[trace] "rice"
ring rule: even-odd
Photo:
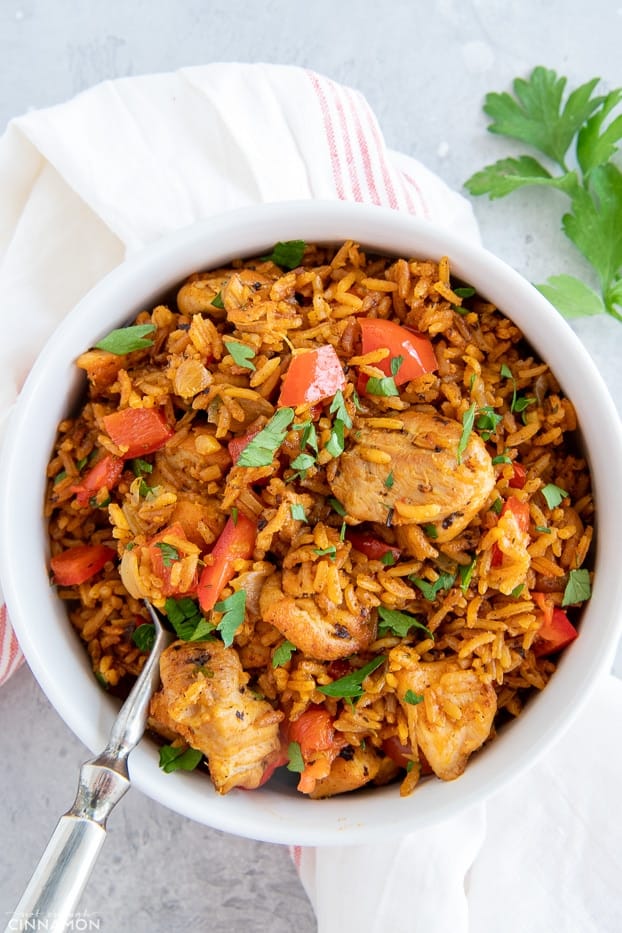
[[[349,240],[336,250],[307,245],[301,266],[286,272],[267,259],[234,262],[230,267],[192,276],[177,292],[176,302],[140,312],[135,323],[153,325],[150,346],[120,356],[89,349],[77,362],[88,373],[89,391],[76,415],[61,422],[48,469],[46,508],[53,559],[82,544],[115,548],[122,564],[110,561],[87,581],[57,587],[101,683],[123,694],[147,657],[134,633],[148,621],[141,598],[145,596],[166,613],[168,600],[196,596],[197,583],[229,516],[243,515],[257,526],[253,551],[235,561],[218,595],[220,603],[243,591],[247,608],[231,644],[252,684],[293,729],[310,710],[326,710],[334,737],[330,750],[301,745],[305,768],[300,784],[313,796],[325,796],[365,784],[400,780],[405,795],[430,771],[448,780],[464,769],[468,755],[495,735],[553,675],[559,651],[541,635],[556,612],[578,624],[578,603],[562,608],[571,572],[591,565],[594,510],[588,469],[576,440],[576,413],[544,361],[540,360],[511,320],[451,277],[449,263],[373,256]],[[456,532],[438,492],[449,455],[422,431],[413,442],[431,470],[428,498],[419,489],[395,498],[381,519],[356,519],[333,494],[350,450],[358,449],[358,467],[350,485],[365,499],[365,477],[383,477],[382,495],[389,494],[394,470],[402,482],[403,469],[384,441],[402,444],[411,420],[429,416],[461,433],[465,444],[481,444],[493,482],[478,508]],[[297,404],[270,461],[243,466],[235,442],[251,443],[278,412],[279,391],[293,359],[329,346],[344,370],[342,388]],[[386,347],[362,348],[360,320],[388,320],[431,341],[437,366],[400,381],[401,360]],[[172,434],[159,449],[134,457],[105,428],[110,414],[130,410],[160,414]],[[487,727],[458,762],[437,761],[434,752],[441,739],[484,708],[492,710]],[[322,689],[382,658],[353,697],[331,695]],[[114,482],[77,494],[105,456],[124,463]],[[340,627],[349,636],[353,618],[367,631],[344,656],[322,648]],[[338,756],[363,775],[340,784],[329,775]],[[389,613],[401,614],[401,629],[382,622]],[[563,491],[559,502],[542,494],[549,487]],[[296,613],[304,608],[308,622],[295,628]],[[216,624],[224,615],[216,608],[204,613]],[[357,542],[355,532],[361,529],[375,544]],[[173,556],[168,567],[156,549]],[[388,391],[367,391],[375,383]]]

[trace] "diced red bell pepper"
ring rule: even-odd
[[[92,577],[103,568],[106,563],[116,557],[116,550],[104,545],[81,545],[68,549],[51,558],[50,562],[55,584],[66,586],[81,584]]]
[[[539,593],[530,594],[538,604],[545,607],[541,614],[542,622],[536,639],[534,643],[534,654],[538,657],[556,653],[566,646],[578,636],[578,632],[572,624],[564,610],[552,606],[546,601],[545,594]],[[543,597],[542,601],[535,597]]]
[[[530,519],[530,515],[529,504],[520,500],[511,495],[505,502],[500,514],[502,517],[508,510],[514,514],[519,528],[522,532],[527,533],[529,529]],[[491,566],[495,568],[502,566],[503,553],[496,543],[492,547]]]
[[[374,365],[387,376],[391,375],[391,360],[401,356],[402,362],[394,378],[397,386],[418,377],[425,373],[437,371],[438,365],[431,341],[425,336],[407,327],[388,320],[371,318],[360,318],[359,322],[361,329],[362,340],[361,355],[386,347],[390,352],[389,356]]]
[[[328,710],[321,708],[308,708],[297,720],[290,722],[288,732],[290,741],[298,742],[304,761],[311,757],[315,752],[329,750],[334,746],[335,732],[333,726],[333,720]]]
[[[211,553],[212,562],[203,568],[197,591],[197,595],[201,609],[206,613],[212,609],[218,600],[222,591],[235,574],[234,565],[235,560],[251,558],[254,549],[257,532],[257,525],[240,512],[235,521],[229,518]]]
[[[260,432],[261,428],[256,428],[240,436],[234,437],[228,442],[228,449],[233,465],[236,464],[242,452],[254,437]]]
[[[513,469],[513,475],[508,484],[512,488],[520,489],[524,488],[526,481],[526,471],[523,465],[516,461],[512,463]]]
[[[395,562],[399,560],[401,553],[401,549],[389,545],[369,532],[348,528],[346,532],[346,538],[350,541],[354,548],[365,555],[368,559],[375,560],[381,560],[386,554],[391,553]]]
[[[71,486],[71,491],[75,494],[77,503],[84,507],[88,506],[92,497],[105,487],[110,491],[116,486],[123,472],[124,463],[122,459],[107,453],[87,472],[80,482]]]
[[[165,597],[187,595],[195,592],[197,584],[197,576],[196,572],[190,585],[182,589],[172,584],[171,580],[173,563],[179,558],[167,557],[166,550],[161,545],[165,544],[165,538],[170,537],[180,539],[184,541],[189,541],[180,522],[175,522],[156,534],[148,543],[149,553],[152,572],[163,582],[162,593]]]
[[[128,459],[140,457],[161,449],[168,440],[173,436],[174,432],[167,422],[164,415],[160,410],[152,408],[127,408],[104,416],[103,421],[106,431],[116,445],[123,450],[123,458]]]
[[[315,349],[305,350],[294,355],[283,380],[278,405],[282,407],[294,407],[304,404],[312,404],[329,398],[346,387],[346,379],[342,365],[332,345],[325,345]]]

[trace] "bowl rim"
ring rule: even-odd
[[[596,366],[571,328],[531,284],[491,252],[429,222],[380,207],[334,201],[303,201],[256,205],[226,212],[161,238],[111,271],[70,312],[45,345],[30,372],[9,420],[0,459],[0,578],[8,611],[27,661],[48,699],[70,728],[95,753],[105,745],[116,709],[92,676],[86,652],[71,629],[59,599],[51,599],[46,567],[29,567],[23,557],[36,541],[45,550],[41,505],[44,486],[40,465],[48,459],[58,420],[50,411],[63,407],[53,394],[66,378],[76,392],[75,356],[195,270],[214,268],[233,258],[263,254],[278,240],[297,239],[321,243],[338,243],[351,238],[378,252],[435,259],[448,254],[453,274],[468,282],[516,322],[539,355],[548,362],[576,409],[590,460],[598,520],[594,593],[584,612],[584,631],[563,657],[543,696],[534,697],[520,716],[480,755],[473,756],[462,778],[454,782],[425,782],[411,798],[399,798],[396,785],[313,802],[277,784],[252,793],[237,790],[221,798],[199,774],[162,774],[152,743],[141,743],[130,756],[131,781],[147,795],[183,815],[223,831],[269,842],[305,845],[340,845],[379,841],[444,820],[487,798],[534,764],[570,726],[602,676],[610,670],[622,626],[622,577],[615,566],[614,533],[622,522],[622,500],[616,493],[616,478],[622,475],[622,433],[617,411]],[[58,624],[47,626],[39,618],[52,614]],[[16,493],[24,485],[30,492],[27,500]],[[76,677],[75,689],[66,691],[67,680]],[[38,440],[28,433],[38,424]],[[54,668],[59,652],[63,665]]]

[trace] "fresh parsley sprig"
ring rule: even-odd
[[[134,351],[151,347],[155,341],[147,336],[153,333],[156,329],[155,324],[144,324],[142,325],[134,325],[113,330],[107,335],[95,344],[95,347],[117,355],[125,355]]]
[[[622,139],[622,113],[616,113],[622,101],[622,87],[603,95],[594,94],[600,79],[595,78],[576,88],[564,98],[567,80],[552,70],[537,66],[528,79],[518,78],[513,83],[513,93],[491,93],[486,96],[484,110],[492,121],[488,128],[490,132],[524,142],[543,155],[547,165],[530,155],[502,159],[471,176],[464,185],[472,195],[488,195],[491,199],[503,197],[525,186],[545,186],[561,191],[570,198],[570,210],[562,216],[562,227],[566,235],[593,268],[600,286],[599,292],[575,276],[563,274],[551,277],[537,288],[567,318],[607,313],[622,322],[622,173],[613,160]]]

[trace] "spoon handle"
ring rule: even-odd
[[[5,931],[34,928],[24,925],[34,920],[46,923],[45,930],[65,931],[92,870],[106,835],[105,823],[108,815],[131,785],[123,762],[117,771],[96,762],[86,762],[81,768],[78,792],[72,808],[61,817],[44,852]]]

